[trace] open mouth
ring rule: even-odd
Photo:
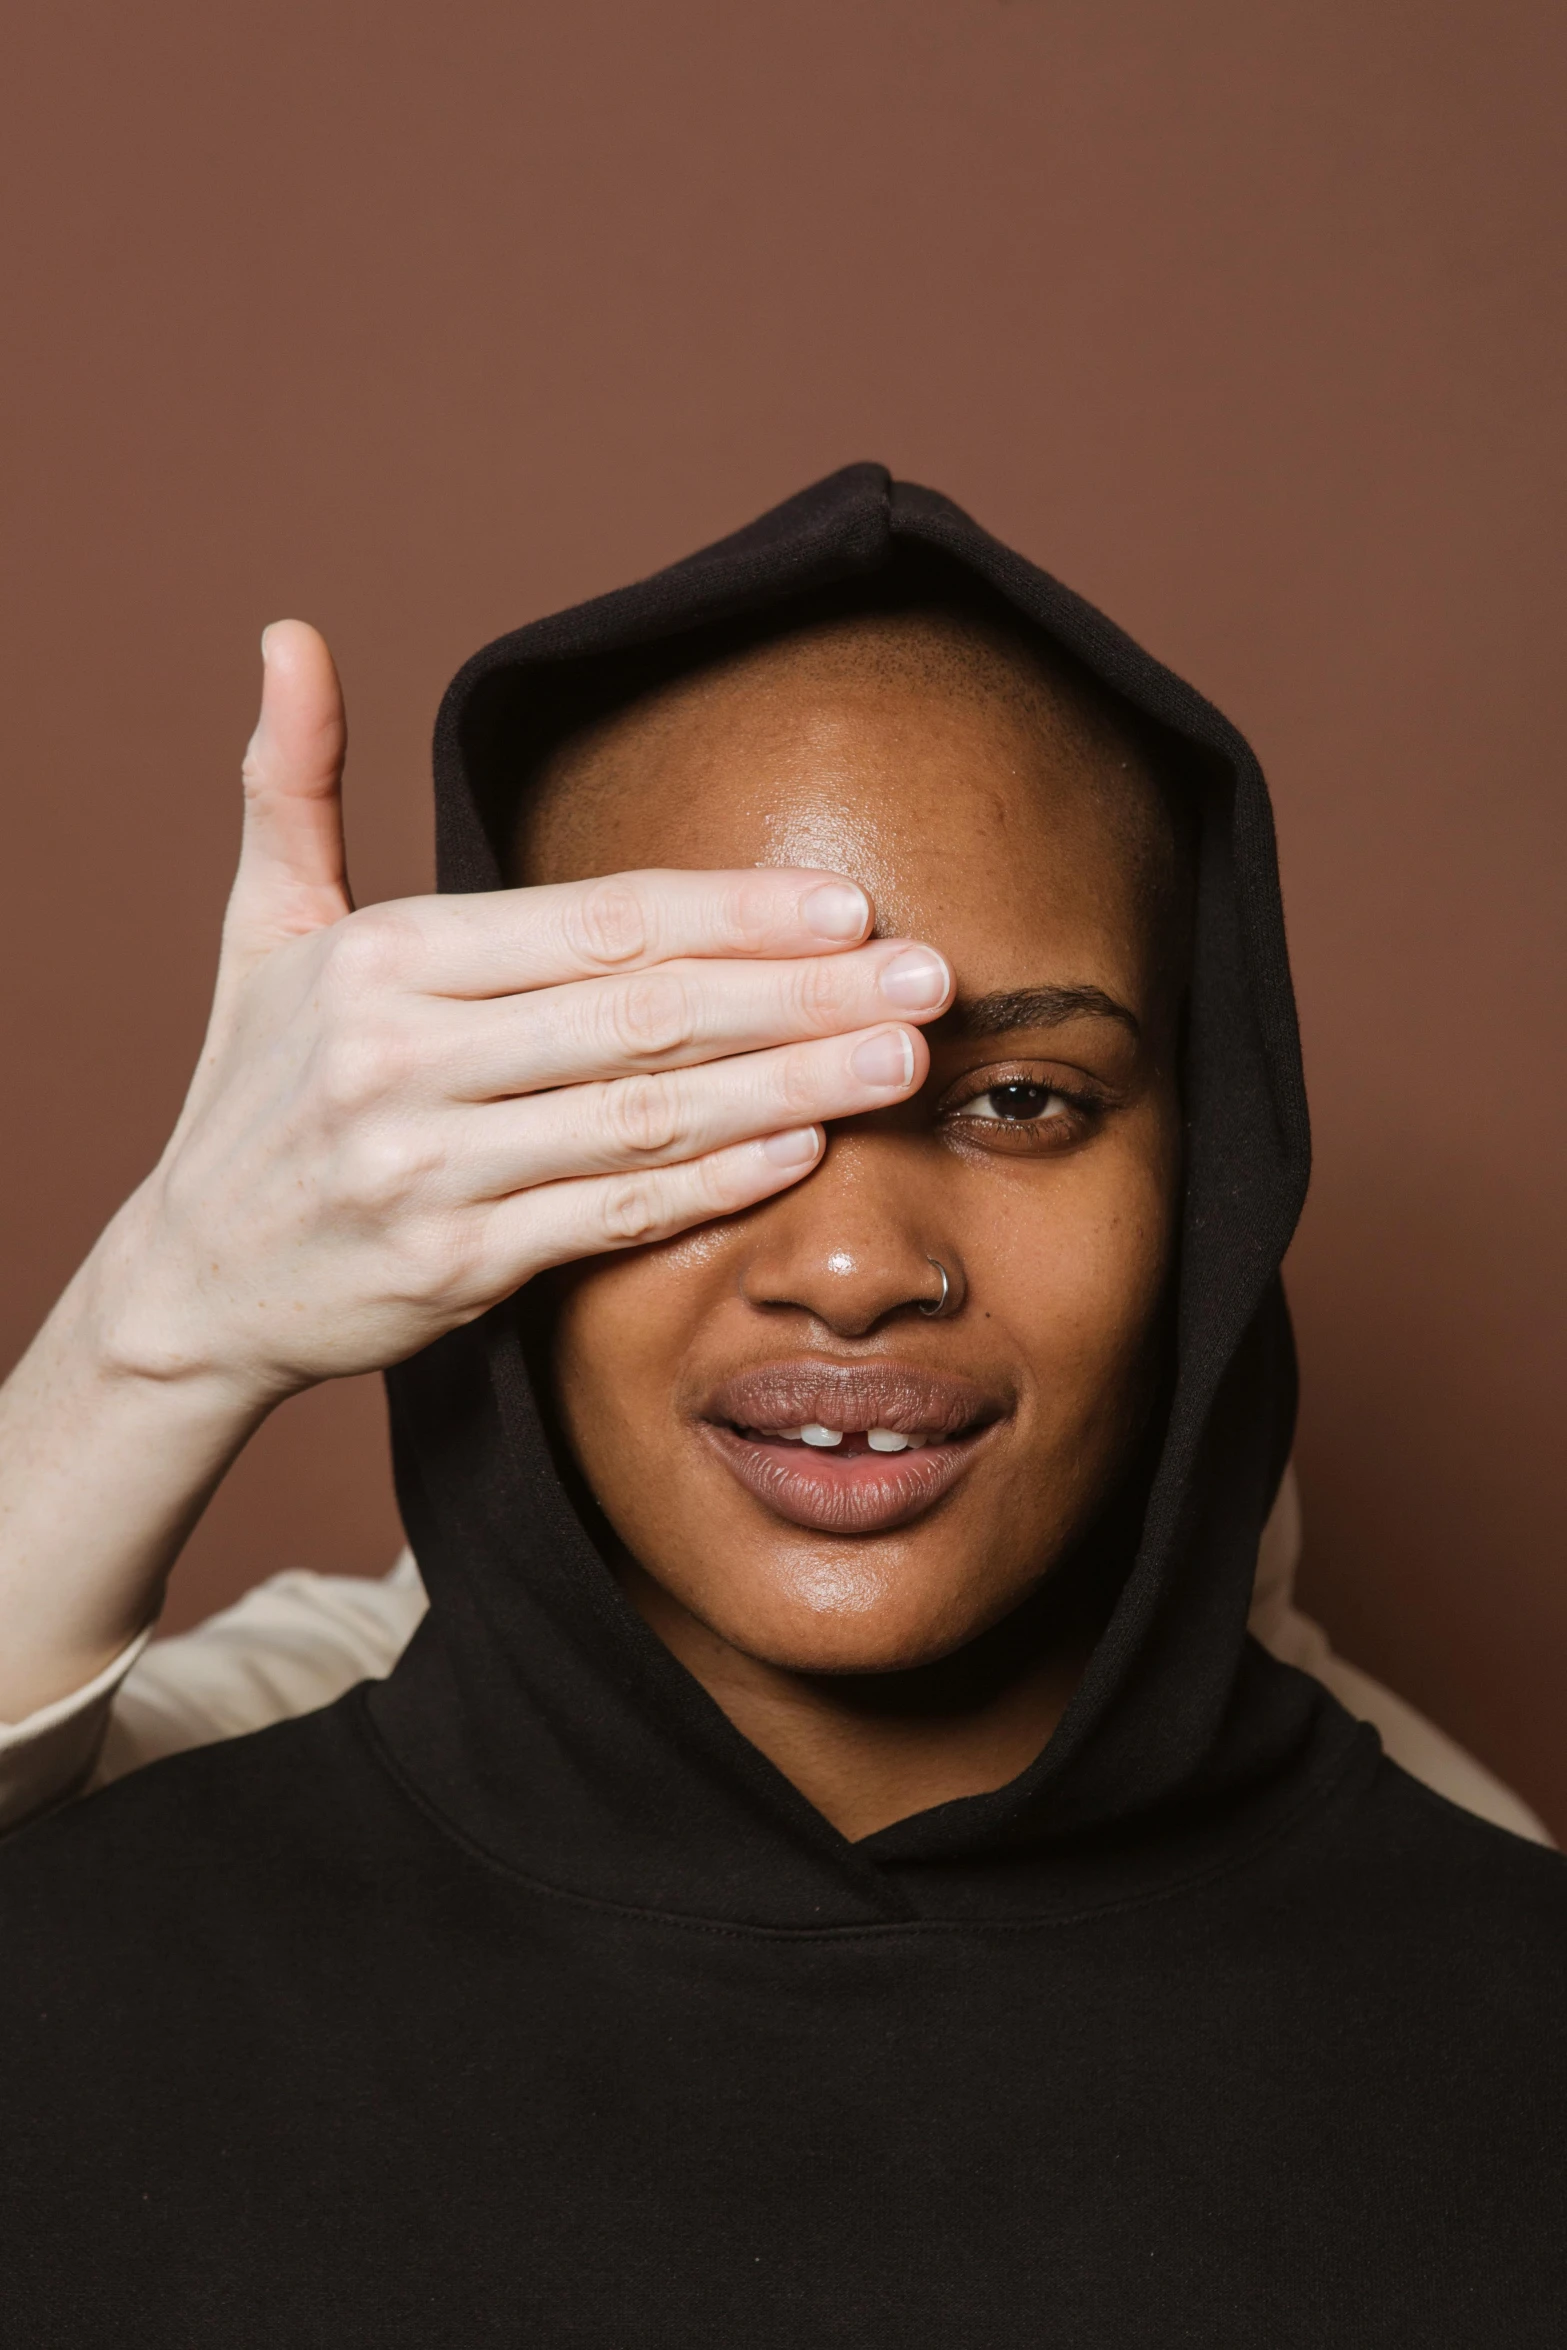
[[[698,1420],[701,1431],[740,1482],[778,1516],[811,1530],[849,1535],[885,1531],[909,1522],[939,1501],[960,1478],[1005,1407],[967,1381],[896,1365],[770,1364],[726,1382],[706,1403]]]

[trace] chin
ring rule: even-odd
[[[951,1561],[921,1569],[910,1558],[907,1544],[777,1559],[758,1576],[753,1567],[744,1590],[727,1582],[716,1607],[704,1606],[694,1595],[686,1600],[730,1646],[778,1669],[813,1675],[870,1675],[909,1671],[941,1661],[975,1638],[1019,1602],[1024,1592],[979,1592]]]

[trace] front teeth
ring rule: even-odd
[[[867,1431],[867,1444],[872,1451],[889,1454],[922,1447],[927,1440],[882,1428]],[[844,1432],[818,1424],[809,1424],[797,1430],[785,1430],[778,1432],[787,1439],[799,1441],[816,1448],[836,1448],[843,1443]]]

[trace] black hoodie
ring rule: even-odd
[[[1184,1079],[1189,1133],[1171,1385],[1105,1626],[1078,1694],[1040,1759],[1000,1792],[946,1803],[850,1846],[738,1732],[626,1604],[551,1458],[514,1305],[500,1308],[390,1375],[399,1494],[432,1609],[395,1675],[306,1720],[165,1762],[14,1838],[0,1857],[0,2334],[5,2345],[536,2346],[887,2346],[1556,2345],[1567,2338],[1567,1862],[1465,1816],[1402,1775],[1313,1682],[1265,1658],[1244,1631],[1258,1538],[1290,1439],[1294,1371],[1278,1273],[1307,1181],[1306,1113],[1265,785],[1248,747],[1217,713],[1091,609],[935,495],[857,465],[657,577],[502,639],[470,661],[445,698],[435,742],[441,886],[487,890],[530,712],[592,695],[629,649],[676,666],[704,631],[918,561],[984,584],[1163,730],[1200,811],[1198,913]]]

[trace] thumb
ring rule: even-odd
[[[338,674],[323,636],[306,622],[284,619],[270,625],[261,638],[264,670],[260,716],[242,765],[245,805],[241,853],[225,926],[226,943],[247,958],[336,921],[350,910],[341,806],[341,781],[347,726]]]

